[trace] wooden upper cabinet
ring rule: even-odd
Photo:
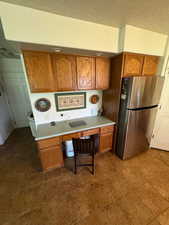
[[[123,77],[134,76],[143,75],[147,76],[150,75],[154,75],[156,74],[159,60],[159,57],[157,56],[145,55],[133,53],[124,53],[124,58],[123,71],[122,75]]]
[[[81,136],[81,132],[76,132],[78,133],[67,134],[62,136],[62,141],[64,142],[65,141],[72,140],[72,138],[80,138]]]
[[[55,81],[54,83],[53,77],[53,73],[51,63],[51,58],[49,53],[43,52],[27,51],[23,51],[23,55],[26,69],[29,83],[30,85],[31,92],[50,92],[54,91]]]
[[[76,88],[76,60],[75,56],[69,55],[52,54],[52,62],[54,77],[57,83],[57,90],[60,91],[68,91],[75,90]]]
[[[109,85],[110,68],[110,60],[109,58],[97,57],[96,60],[96,89],[108,89]]]
[[[134,76],[141,75],[142,73],[143,63],[144,59],[144,55],[132,53],[125,53],[124,58],[124,64],[123,77]]]
[[[95,89],[95,58],[91,57],[77,56],[77,77],[78,89],[85,90],[85,89],[88,90]]]
[[[156,75],[158,65],[159,59],[159,58],[160,57],[156,56],[145,55],[144,60],[142,75],[147,75],[145,76],[151,75],[149,76],[153,75]]]

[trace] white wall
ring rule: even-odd
[[[162,149],[164,148],[162,146],[165,141],[167,146],[168,144],[168,142],[166,138],[165,137],[166,132],[168,132],[167,128],[168,128],[167,124],[169,120],[169,116],[168,97],[169,90],[168,89],[168,78],[166,77],[169,77],[169,40],[167,44],[167,45],[163,59],[163,64],[162,68],[161,75],[165,77],[164,87],[163,88],[160,101],[161,109],[158,109],[157,115],[156,116],[156,120],[155,120],[153,132],[154,136],[151,140],[150,146],[156,148]],[[166,124],[165,125],[165,126],[162,125]]]
[[[5,35],[7,40],[40,44],[59,46],[75,48],[94,50],[99,51],[114,52],[118,52],[118,35],[119,29],[112,27],[85,21],[62,16],[46,12],[25,7],[6,3],[0,1],[0,15]]]
[[[17,58],[0,58],[0,71],[2,75],[3,79],[3,84],[5,91],[7,99],[8,98],[10,113],[11,118],[14,123],[15,128],[24,127],[28,126],[28,122],[27,115],[31,110],[31,109],[28,92],[24,74],[23,69],[20,58],[16,59]]]
[[[126,51],[160,56],[164,55],[165,48],[168,36],[163,34],[132,26],[127,24],[123,27],[121,29],[109,26],[94,23],[62,16],[30,8],[7,3],[5,2],[0,2],[0,16],[6,39],[13,41],[47,45],[56,46],[84,49],[117,53],[121,51]]]
[[[4,143],[12,131],[13,129],[12,122],[10,118],[9,110],[6,99],[5,93],[5,89],[3,87],[1,73],[0,74],[0,94],[1,92],[0,101],[0,145],[4,144]]]
[[[130,25],[126,25],[122,28],[121,29],[120,33],[119,46],[119,50],[121,51],[125,51],[139,53],[152,55],[163,56],[165,51],[168,36],[160,33],[154,32],[144,29],[136,27]]]
[[[32,102],[32,108],[36,124],[47,123],[53,121],[57,121],[73,119],[85,117],[90,116],[95,116],[102,105],[102,91],[92,90],[86,92],[86,107],[85,109],[81,109],[65,111],[61,111],[57,112],[56,107],[54,95],[54,93],[46,93],[30,94],[31,104]],[[35,109],[34,105],[37,99],[41,98],[45,98],[44,97],[50,100],[51,104],[51,108],[46,112],[40,112]],[[96,104],[91,104],[89,100],[92,94],[98,94],[100,98],[99,102]],[[63,114],[63,117],[60,115]]]
[[[162,75],[160,76],[165,76],[166,75],[166,71],[168,67],[167,63],[168,65],[169,53],[169,39],[168,37],[165,50],[164,55],[165,56],[161,57],[161,61],[159,67],[159,69],[160,73],[158,73]]]
[[[62,16],[26,7],[11,4],[4,2],[0,2],[0,15],[6,39],[13,41],[47,45],[92,50],[116,53],[122,51],[126,51],[147,54],[152,55],[163,56],[165,49],[168,36],[163,34],[132,26],[127,24],[123,27],[121,29],[109,26],[94,23]]]

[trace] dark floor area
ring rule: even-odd
[[[150,150],[146,153],[127,161],[122,161],[110,153],[103,154],[96,158],[96,172],[95,176],[91,175],[86,168],[80,168],[78,174],[74,175],[71,171],[65,168],[57,169],[48,173],[42,173],[40,170],[40,163],[38,159],[35,144],[29,129],[16,129],[4,146],[0,148],[0,224],[3,225],[149,225],[169,225],[169,152],[154,150]]]

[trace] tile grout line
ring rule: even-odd
[[[156,217],[157,219],[158,217],[169,209],[169,207],[166,208],[166,209],[162,211],[157,215],[154,217],[154,219],[151,220],[150,223],[146,224],[148,225],[152,225],[151,224],[155,219],[156,221]]]
[[[157,159],[162,161],[168,168],[169,166],[169,164],[164,161],[161,156],[158,158]],[[157,149],[159,150],[153,149],[151,150],[155,151],[153,150],[157,151],[161,151],[167,153],[165,150],[161,150]],[[168,153],[169,153],[169,152],[168,151]]]
[[[154,185],[151,184],[149,180],[145,177],[146,184],[147,182],[152,188],[155,192],[159,192],[158,193],[162,198],[168,202],[169,202],[169,199],[168,199],[161,195],[162,194],[158,191],[159,190],[155,188]],[[143,176],[145,175],[141,172]],[[166,166],[169,167],[169,165]],[[145,183],[145,182],[144,181],[144,183]]]

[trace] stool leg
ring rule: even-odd
[[[77,161],[76,156],[75,154],[74,161],[74,174],[77,174]]]
[[[93,176],[95,172],[95,164],[94,159],[94,155],[92,155],[92,172]]]

